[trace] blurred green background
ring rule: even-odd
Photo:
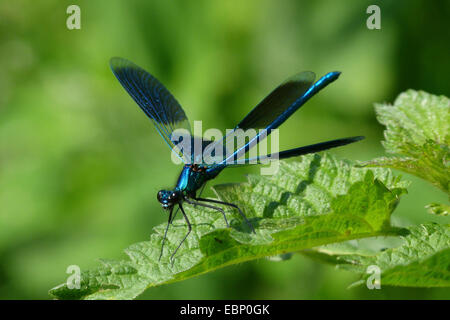
[[[271,90],[286,78],[302,70],[313,70],[320,76],[334,70],[342,71],[341,78],[312,100],[280,128],[281,148],[287,148],[345,136],[366,135],[366,140],[331,152],[350,159],[365,160],[385,154],[381,144],[383,128],[375,120],[373,102],[392,102],[400,92],[410,88],[448,95],[450,67],[448,57],[450,46],[448,33],[449,1],[295,1],[45,1],[37,3],[21,0],[9,1],[1,0],[0,9],[0,299],[49,299],[47,291],[67,278],[66,267],[77,263],[83,270],[98,265],[97,258],[125,258],[122,249],[133,243],[148,239],[153,226],[167,221],[155,197],[160,188],[173,186],[180,170],[169,160],[170,154],[150,122],[123,89],[110,71],[108,63],[111,56],[125,57],[145,68],[163,82],[180,102],[191,120],[204,120],[203,127],[231,128]],[[149,290],[139,298],[214,299],[299,299],[450,298],[446,289],[364,288],[346,289],[356,276],[298,255],[285,262],[257,261],[230,267],[193,279]],[[430,185],[407,175],[402,175],[412,182],[408,195],[404,196],[393,217],[395,224],[404,226],[427,221],[448,221],[429,215],[423,206],[431,202],[446,202],[445,195]],[[368,30],[366,8],[378,2],[381,9],[381,30]],[[74,3],[81,7],[81,30],[68,30],[66,8]],[[217,183],[245,181],[245,174],[258,171],[244,168],[226,171],[217,179]]]

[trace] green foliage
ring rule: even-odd
[[[434,203],[432,203],[426,206],[427,210],[428,208],[429,213],[442,216],[448,216],[450,211],[450,207],[449,205]]]
[[[372,265],[381,268],[381,285],[416,287],[450,287],[450,230],[449,225],[430,224],[408,227],[408,235],[402,237],[404,243],[399,247],[383,250],[377,253],[363,252],[356,246],[326,246],[313,251],[307,251],[305,254],[322,261],[337,265],[339,268],[358,273],[361,279],[353,285],[364,284],[371,273],[367,273],[367,268]]]
[[[408,90],[407,92],[400,94],[393,105],[377,105],[376,110],[379,122],[386,126],[384,146],[387,152],[403,155],[400,157],[384,157],[370,161],[368,165],[395,168],[417,176],[430,182],[448,194],[450,194],[449,186],[450,152],[450,135],[449,131],[450,123],[450,100],[444,96],[437,96],[421,91]]]
[[[330,155],[310,155],[302,157],[299,162],[281,162],[277,174],[270,176],[250,175],[247,183],[218,185],[213,188],[218,198],[236,204],[242,208],[256,229],[256,234],[252,234],[237,213],[228,211],[232,228],[226,228],[221,214],[211,210],[188,207],[188,215],[193,225],[193,232],[177,253],[175,263],[171,264],[169,257],[188,231],[183,219],[176,220],[169,232],[163,257],[158,261],[165,224],[159,225],[148,241],[135,244],[125,250],[129,260],[102,260],[102,266],[94,270],[82,272],[80,289],[71,289],[65,283],[49,291],[52,296],[62,299],[133,299],[148,288],[191,278],[230,265],[265,257],[277,261],[288,260],[295,251],[315,259],[336,265],[340,268],[357,273],[361,279],[354,284],[363,284],[370,275],[367,268],[374,265],[381,269],[382,285],[416,287],[450,287],[450,225],[425,224],[404,229],[391,226],[390,218],[402,194],[406,192],[406,184],[385,168],[367,168],[376,166],[397,168],[425,179],[449,193],[448,161],[449,151],[449,99],[411,90],[400,95],[392,106],[380,105],[376,107],[379,121],[386,126],[384,146],[389,153],[400,153],[402,157],[381,158],[367,163],[368,167],[355,166],[349,161],[338,160]],[[404,244],[379,252],[372,252],[350,244],[349,240],[388,235],[402,237]],[[430,212],[439,215],[448,215],[448,205],[432,204],[428,206]]]
[[[401,170],[417,176],[430,182],[445,192],[449,194],[450,121],[450,100],[444,96],[437,96],[421,91],[408,90],[397,98],[393,106],[385,105],[377,105],[376,110],[380,123],[386,125],[384,146],[388,152],[402,155],[402,157],[384,157],[365,163],[369,166],[387,167]],[[358,247],[354,247],[354,254],[350,254],[352,250],[348,245],[343,252],[341,247],[320,248],[316,250],[304,252],[305,254],[323,261],[336,264],[342,268],[360,273],[362,279],[357,284],[363,283],[368,276],[365,269],[372,264],[381,268],[383,285],[425,287],[439,287],[450,286],[450,230],[449,225],[427,224],[410,228],[410,234],[404,238],[405,243],[397,248],[392,248],[377,254],[360,253]],[[449,206],[445,204],[432,203],[426,207],[430,213],[444,216],[448,215]]]
[[[157,226],[149,241],[138,243],[124,250],[130,259],[118,261],[102,261],[103,265],[95,270],[82,272],[81,289],[69,289],[65,283],[49,291],[53,297],[63,299],[131,299],[143,292],[146,288],[182,280],[212,271],[222,267],[255,259],[280,255],[332,243],[367,237],[399,234],[401,230],[390,225],[390,216],[398,202],[400,195],[404,193],[406,184],[385,169],[356,168],[349,161],[340,161],[329,155],[320,156],[316,154],[302,157],[300,162],[287,163],[281,161],[278,173],[272,176],[250,176],[247,183],[215,186],[215,190],[219,198],[235,203],[241,206],[256,228],[256,235],[251,234],[236,212],[230,212],[232,229],[226,229],[221,214],[210,210],[190,209],[188,215],[193,225],[193,232],[177,253],[173,267],[168,258],[187,231],[183,220],[176,220],[169,233],[163,257],[158,261],[162,237],[165,225]]]
[[[110,1],[106,9],[104,1],[75,1],[81,7],[82,29],[69,31],[65,26],[67,1],[49,0],[30,5],[28,1],[0,1],[0,114],[0,299],[47,299],[49,287],[64,281],[67,265],[78,264],[83,270],[95,266],[96,257],[122,258],[120,249],[139,241],[147,240],[152,227],[164,222],[164,215],[154,196],[159,189],[172,186],[178,172],[169,160],[170,155],[152,125],[121,87],[108,67],[108,59],[114,54],[131,59],[158,77],[180,102],[191,120],[202,120],[208,128],[231,128],[273,88],[290,75],[303,70],[315,71],[319,76],[336,69],[342,71],[341,78],[312,100],[281,127],[282,147],[293,147],[338,137],[365,134],[366,141],[333,151],[348,159],[371,159],[382,151],[378,140],[380,126],[372,117],[371,101],[383,101],[399,88],[427,88],[429,92],[448,93],[450,41],[444,41],[448,27],[448,0],[445,6],[432,6],[421,0],[383,2],[383,31],[368,31],[364,21],[364,13],[369,3],[360,1],[305,1],[301,0],[273,1],[191,1]],[[243,264],[188,281],[149,290],[142,298],[171,299],[371,299],[375,293],[366,289],[342,290],[351,275],[316,264],[295,255],[290,262],[276,265],[262,261]],[[431,216],[419,208],[427,202],[447,203],[438,190],[412,184],[411,196],[403,197],[394,218],[419,224],[431,219],[441,221],[448,218]],[[375,296],[392,299],[449,298],[443,290],[401,290],[385,287]],[[256,172],[256,167],[228,171],[219,176],[216,183],[241,181],[243,173]]]

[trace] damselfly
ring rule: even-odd
[[[237,205],[215,199],[202,198],[196,193],[210,180],[215,178],[223,169],[248,163],[260,163],[273,157],[281,159],[317,152],[359,141],[364,138],[360,136],[339,139],[301,147],[272,154],[265,155],[237,162],[237,155],[244,154],[263,138],[260,132],[242,146],[226,153],[225,157],[218,160],[204,158],[199,162],[194,160],[199,155],[194,152],[189,152],[189,158],[181,152],[172,138],[174,131],[178,129],[184,129],[190,132],[190,125],[185,113],[175,98],[157,79],[141,68],[127,60],[120,58],[112,58],[110,64],[113,72],[121,84],[150,119],[163,139],[184,163],[183,167],[175,187],[171,190],[162,190],[158,192],[157,197],[163,208],[169,212],[168,222],[164,235],[159,260],[161,258],[169,226],[176,214],[175,207],[180,209],[188,227],[188,231],[171,256],[170,261],[191,232],[192,227],[183,207],[183,203],[213,209],[222,213],[227,226],[229,227],[225,212],[219,205],[229,206],[237,210],[253,232],[254,228],[243,212]],[[314,72],[302,72],[284,82],[275,89],[265,98],[241,121],[237,125],[234,130],[247,130],[253,128],[263,128],[265,136],[269,135],[273,129],[277,128],[314,95],[339,77],[340,72],[330,72],[314,83],[315,77]],[[202,150],[220,144],[224,144],[224,140],[211,141],[201,140]]]

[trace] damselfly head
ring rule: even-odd
[[[158,200],[161,204],[164,209],[171,209],[174,205],[178,203],[180,199],[180,192],[176,190],[160,190],[157,195]]]

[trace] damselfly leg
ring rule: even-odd
[[[225,202],[213,199],[199,198],[195,198],[195,200],[199,203],[203,202],[207,202],[219,204],[229,206],[234,208],[238,210],[239,213],[245,221],[252,231],[254,234],[255,232],[254,228],[253,226],[249,220],[247,218],[241,209],[236,205],[232,203]]]

